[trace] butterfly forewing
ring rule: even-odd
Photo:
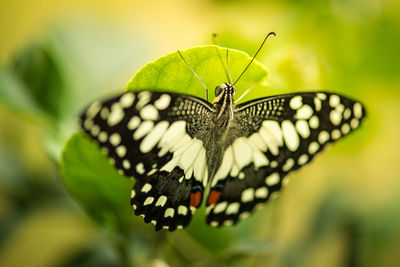
[[[315,155],[327,145],[344,136],[359,126],[365,115],[364,107],[357,102],[336,94],[317,92],[282,95],[254,100],[235,107],[234,118],[228,135],[232,135],[236,138],[225,151],[221,165],[212,180],[210,195],[207,202],[207,222],[213,226],[231,225],[248,216],[256,206],[267,201],[275,192],[279,191],[287,179],[286,175],[311,161]]]
[[[123,175],[136,178],[136,182],[132,191],[131,202],[136,214],[144,217],[145,222],[154,224],[157,230],[162,228],[172,230],[186,226],[189,222],[193,212],[200,204],[202,198],[204,187],[208,179],[208,174],[204,147],[201,139],[210,119],[210,113],[214,111],[212,105],[200,99],[190,96],[169,93],[142,91],[137,93],[128,92],[103,102],[95,102],[81,115],[81,126],[99,145],[103,152],[107,154],[111,162]]]

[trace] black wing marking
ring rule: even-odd
[[[213,109],[212,105],[198,98],[178,94],[158,92],[142,91],[138,92],[127,92],[103,102],[94,102],[81,116],[81,128],[94,139],[108,156],[111,162],[123,175],[136,178],[137,181],[132,191],[131,205],[135,207],[135,214],[145,216],[145,222],[152,222],[158,230],[162,228],[173,230],[187,225],[202,196],[204,185],[208,179],[208,173],[206,164],[205,151],[202,140],[198,139],[199,132],[204,131],[207,126]]]
[[[239,105],[235,109],[235,119],[230,134],[236,137],[232,144],[226,150],[220,168],[213,179],[208,200],[207,221],[211,226],[231,225],[248,216],[256,206],[267,201],[273,193],[279,191],[288,178],[283,178],[289,173],[299,168],[312,160],[315,155],[323,149],[326,145],[335,141],[358,127],[365,116],[365,109],[360,103],[339,95],[322,92],[281,95],[259,99]]]

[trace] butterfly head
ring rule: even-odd
[[[226,83],[225,83],[216,87],[215,92],[215,97],[212,103],[215,104],[224,102],[228,100],[232,101],[236,91],[235,87],[233,85]]]

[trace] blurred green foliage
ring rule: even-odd
[[[14,49],[0,69],[0,266],[119,266],[123,265],[154,266],[398,266],[400,246],[400,167],[400,141],[398,137],[400,109],[400,77],[397,65],[400,59],[397,49],[400,39],[400,3],[391,0],[267,1],[244,1],[211,0],[198,2],[173,1],[153,7],[136,1],[107,4],[87,1],[88,9],[103,14],[116,14],[113,19],[78,20],[71,13],[78,4],[55,9],[52,2],[13,4],[0,4],[0,18],[14,23],[1,23],[0,29],[4,32],[1,47],[20,34],[16,29],[22,29],[18,22],[35,23],[44,12],[70,12],[60,18],[64,23],[32,40],[25,38],[24,45]],[[174,233],[158,232],[130,212],[129,193],[133,182],[122,177],[108,164],[106,159],[82,133],[72,134],[78,129],[76,121],[79,112],[92,100],[125,88],[126,83],[140,67],[169,51],[186,48],[188,40],[197,45],[209,43],[211,32],[218,32],[218,45],[254,53],[265,34],[274,30],[278,37],[269,39],[258,60],[267,66],[269,75],[264,86],[257,87],[246,98],[279,93],[319,89],[339,92],[360,100],[366,105],[369,117],[362,128],[327,151],[308,167],[292,175],[293,179],[278,198],[235,227],[215,229],[204,224],[204,210],[199,210],[188,228]],[[139,72],[127,87],[133,89],[150,84],[173,90],[190,90],[201,97],[205,92],[182,63],[178,69],[168,68],[174,81],[169,83],[157,75],[157,79],[149,80],[149,74]],[[184,51],[184,56],[209,87],[209,98],[213,96],[215,86],[226,81],[221,62],[214,57],[209,63],[203,60],[210,56],[191,49]],[[230,61],[234,80],[244,65],[242,55],[232,52]],[[239,94],[248,88],[249,84],[263,75],[259,76],[247,73],[237,88]],[[12,12],[7,13],[7,8],[26,14],[16,20]],[[166,65],[155,66],[151,63],[142,69],[162,70]],[[211,76],[207,65],[213,65],[215,77]],[[59,170],[65,177],[63,182]]]

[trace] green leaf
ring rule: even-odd
[[[29,116],[44,116],[42,111],[34,100],[31,95],[26,93],[27,89],[20,79],[16,76],[14,72],[4,68],[0,69],[0,101],[9,107],[15,110],[24,114],[29,114]]]
[[[82,132],[78,132],[70,138],[65,147],[62,156],[60,168],[64,183],[70,193],[85,209],[94,218],[102,225],[115,230],[119,230],[127,228],[133,221],[133,211],[130,205],[130,192],[133,185],[134,181],[119,174],[113,166],[109,162],[107,157],[101,152],[93,141]]]
[[[66,83],[60,61],[55,48],[50,42],[45,44],[32,45],[20,52],[15,58],[11,65],[10,70],[14,73],[14,77],[18,78],[20,83],[26,91],[25,92],[30,97],[35,100],[36,104],[45,112],[52,117],[56,118],[61,116],[62,110],[65,101]]]
[[[156,60],[146,65],[136,73],[127,86],[127,90],[136,91],[143,89],[149,89],[157,91],[166,91],[190,94],[200,97],[205,98],[205,89],[185,64],[177,52],[173,52]],[[209,89],[208,97],[210,101],[214,96],[214,89],[223,83],[228,82],[224,69],[226,62],[226,48],[215,46],[205,46],[186,49],[181,51],[184,58]],[[255,60],[236,85],[236,99],[247,89],[253,86],[252,90],[241,100],[243,101],[263,96],[261,88],[262,88],[267,76],[267,69]],[[231,49],[229,52],[229,62],[230,72],[233,82],[238,78],[251,59],[249,55],[241,51]]]

